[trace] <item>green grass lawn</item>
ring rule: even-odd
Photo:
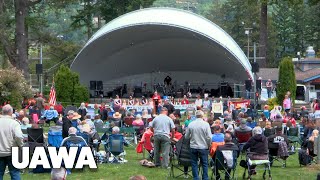
[[[97,170],[92,170],[86,169],[83,171],[78,171],[74,172],[70,175],[68,175],[67,179],[78,180],[127,180],[131,176],[140,174],[146,176],[150,180],[162,180],[169,179],[168,176],[169,170],[165,169],[157,168],[150,168],[142,167],[138,162],[143,159],[142,154],[136,154],[135,149],[133,146],[125,148],[127,154],[125,158],[129,161],[124,164],[99,164]],[[315,180],[317,175],[320,171],[320,165],[313,165],[306,167],[300,167],[298,161],[298,157],[297,153],[287,159],[287,168],[282,168],[280,162],[275,162],[273,167],[271,168],[272,176],[274,180]],[[34,174],[26,172],[22,176],[22,180],[45,180],[50,179],[50,173],[38,174]],[[244,171],[243,167],[238,166],[236,173],[238,179],[242,179],[242,175]],[[258,180],[262,179],[263,170],[258,170],[257,175],[253,176],[253,179]],[[4,178],[5,180],[10,179],[9,174],[6,174]],[[44,127],[46,133],[48,131],[48,127]],[[209,170],[209,177],[211,178],[211,172],[213,171]],[[176,174],[180,172],[175,171]],[[240,159],[239,157],[238,161],[239,163]]]
[[[129,147],[125,149],[127,153],[126,160],[127,158],[128,162],[124,164],[100,164],[98,170],[92,170],[86,169],[82,171],[73,172],[72,174],[67,177],[67,179],[82,180],[126,180],[130,177],[134,175],[141,174],[152,180],[162,180],[167,179],[168,173],[169,171],[165,169],[155,168],[148,168],[140,166],[138,161],[142,159],[142,154],[136,154],[134,147]],[[316,179],[316,175],[320,170],[320,166],[316,165],[312,165],[308,167],[299,167],[298,161],[297,154],[296,154],[289,157],[287,161],[287,167],[282,169],[280,163],[276,162],[272,168],[272,176],[274,180],[312,180]],[[27,172],[22,175],[22,179],[31,180],[44,179],[50,179],[50,174],[32,174]],[[238,166],[236,174],[237,174],[239,179],[242,179],[242,174],[244,170],[242,167]],[[257,175],[253,176],[253,179],[262,179],[262,171],[257,170]],[[4,179],[10,179],[10,176],[7,174]],[[212,171],[210,169],[210,177]]]

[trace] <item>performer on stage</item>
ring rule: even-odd
[[[121,100],[117,94],[113,102],[113,108],[115,112],[118,112],[122,104]]]
[[[168,86],[171,85],[172,78],[169,76],[167,76],[164,80],[164,84]]]
[[[161,99],[160,95],[158,95],[157,91],[155,91],[153,97],[152,97],[154,104],[154,108],[153,109],[155,110],[155,114],[159,113],[158,112],[158,107]]]
[[[131,96],[129,96],[128,106],[129,104],[129,106],[133,106],[135,102],[134,101],[133,97]]]
[[[182,101],[181,102],[182,105],[189,104],[189,101],[186,95],[184,95],[184,97]]]
[[[141,104],[141,105],[145,105],[143,106],[148,105],[148,100],[143,96],[142,95]]]

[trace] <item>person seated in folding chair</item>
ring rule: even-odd
[[[268,137],[269,158],[270,162],[270,166],[272,166],[274,158],[275,157],[279,157],[284,160],[289,156],[288,151],[288,147],[289,143],[288,139],[286,135],[282,134],[282,127],[277,127],[275,128],[276,132],[277,133]],[[283,166],[284,168],[286,164],[286,163],[284,161]],[[286,144],[281,144],[281,142],[283,142]],[[283,145],[285,146],[287,147],[283,147]],[[280,148],[282,149],[279,149]]]
[[[215,175],[215,179],[220,179],[220,175],[219,170],[224,170],[225,172],[225,179],[227,180],[231,178],[234,176],[231,177],[231,170],[235,171],[236,166],[237,162],[237,158],[238,158],[240,153],[237,145],[233,143],[232,139],[232,135],[229,133],[225,133],[224,140],[224,145],[222,145],[218,146],[216,152],[213,157],[213,163],[214,169],[213,167],[213,172]]]
[[[107,142],[105,145],[105,150],[107,154],[108,160],[109,162],[113,163],[117,163],[121,161],[124,162],[126,162],[127,161],[120,157],[121,155],[124,156],[125,152],[123,148],[123,144],[125,146],[129,146],[129,143],[125,140],[123,135],[121,134],[120,133],[120,128],[116,126],[115,125],[112,129],[112,134],[108,136],[104,137],[107,141]],[[112,160],[109,159],[109,158],[112,154],[113,156]]]
[[[69,136],[63,139],[60,146],[62,147],[66,147],[68,150],[71,147],[78,147],[77,156],[76,154],[76,159],[77,159],[80,153],[82,147],[88,146],[87,142],[86,141],[83,137],[79,136],[77,136],[77,129],[74,127],[70,127],[68,131]]]
[[[245,119],[242,119],[240,122],[240,123],[239,127],[236,127],[235,130],[235,135],[237,139],[239,144],[240,150],[242,150],[244,144],[251,138],[252,134],[252,128],[248,127],[246,123],[247,123]]]
[[[261,127],[255,127],[253,130],[253,135],[249,140],[243,147],[242,151],[244,151],[249,150],[248,157],[251,160],[268,160],[268,141],[266,137],[262,134],[263,132]],[[256,165],[251,165],[253,166],[249,166],[249,176],[252,175],[256,174],[256,173],[255,169]]]
[[[53,121],[56,123],[58,119],[58,113],[54,108],[54,106],[50,106],[50,109],[49,110],[45,110],[43,115],[41,117],[43,120],[44,118],[46,122],[50,127],[50,122]]]

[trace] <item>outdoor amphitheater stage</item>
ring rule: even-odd
[[[175,92],[179,89],[185,89],[184,85],[188,82],[193,88],[204,87],[210,90],[217,89],[221,86],[221,82],[227,82],[234,91],[234,84],[244,84],[245,80],[254,79],[250,63],[238,44],[222,29],[217,25],[201,16],[188,11],[170,8],[147,8],[125,14],[113,20],[104,26],[94,34],[78,54],[71,65],[71,69],[80,74],[80,82],[90,88],[92,96],[99,96],[102,91],[102,96],[107,96],[108,92],[113,91],[119,87],[125,85],[129,88],[133,88],[140,87],[144,91],[152,92],[158,89],[155,86],[163,84],[163,80],[166,76],[170,76],[175,87]]]

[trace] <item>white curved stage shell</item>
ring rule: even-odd
[[[106,84],[125,84],[138,85],[145,82],[149,85],[154,83],[163,82],[163,78],[168,75],[172,76],[173,81],[182,84],[186,81],[192,82],[217,82],[221,81],[221,75],[225,75],[227,81],[234,82],[243,82],[249,78],[253,79],[253,75],[251,71],[251,66],[247,58],[241,49],[237,44],[225,31],[215,24],[208,20],[196,14],[182,10],[170,8],[147,8],[125,14],[108,23],[93,35],[76,57],[71,66],[72,69],[80,74],[80,79],[81,83],[88,85],[91,80],[103,81]]]

